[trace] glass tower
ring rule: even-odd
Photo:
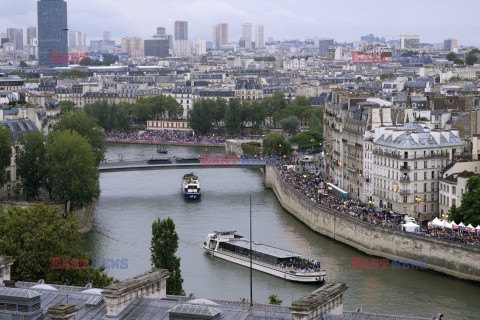
[[[54,67],[61,67],[68,66],[68,42],[67,9],[67,3],[63,0],[41,0],[37,2],[38,22],[38,40],[39,66]]]

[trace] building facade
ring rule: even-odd
[[[401,35],[400,38],[400,47],[402,50],[409,49],[419,49],[420,37],[419,35],[409,34],[405,34],[407,35]]]
[[[188,22],[186,21],[175,21],[174,26],[175,33],[174,36],[174,40],[188,40]]]
[[[242,26],[242,38],[244,41],[244,47],[247,49],[251,49],[252,47],[252,25],[249,23],[244,23]]]
[[[264,25],[261,24],[256,26],[255,47],[257,49],[261,49],[265,48],[265,30]]]
[[[68,54],[68,39],[67,8],[67,3],[62,0],[41,0],[37,2],[38,24],[38,36],[39,66],[56,67],[68,66],[68,59],[60,59],[60,62],[53,58],[53,52],[58,52],[62,54]]]
[[[144,41],[144,44],[145,56],[149,56],[163,58],[168,56],[169,54],[169,42],[168,38],[164,37],[165,38],[160,38],[148,39]]]

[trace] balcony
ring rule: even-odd
[[[411,192],[408,190],[402,189],[398,192],[402,195],[409,195]]]
[[[399,180],[401,183],[409,183],[411,181],[409,176],[401,176]]]
[[[402,171],[410,171],[411,169],[411,167],[407,165],[403,165],[405,166],[401,166],[400,169]]]

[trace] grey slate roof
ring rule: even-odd
[[[0,124],[9,129],[11,133],[11,141],[14,143],[19,143],[21,139],[25,134],[33,132],[37,132],[38,130],[35,125],[31,120],[19,119],[15,119],[17,120],[13,120],[1,121]]]

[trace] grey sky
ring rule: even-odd
[[[480,0],[409,0],[395,1],[365,0],[361,1],[345,0],[177,0],[68,0],[68,24],[70,30],[85,32],[89,40],[100,39],[104,30],[111,31],[112,38],[119,39],[124,36],[140,36],[146,38],[154,34],[157,26],[167,27],[167,33],[173,33],[173,24],[175,20],[187,20],[189,24],[189,39],[202,38],[211,40],[212,24],[223,22],[229,23],[230,40],[238,40],[242,23],[265,24],[266,38],[271,36],[278,40],[319,36],[334,38],[338,41],[349,41],[360,40],[360,36],[370,33],[390,39],[397,39],[401,33],[415,33],[421,35],[421,42],[438,43],[449,37],[459,38],[459,45],[471,45],[480,46],[480,20],[478,16],[480,9]],[[5,28],[36,26],[36,0],[0,0],[0,32],[5,32]]]

